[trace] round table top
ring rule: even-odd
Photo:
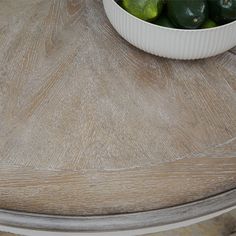
[[[209,197],[236,188],[236,49],[212,58],[195,61],[175,61],[157,57],[144,53],[125,42],[114,30],[106,17],[100,0],[55,1],[49,0],[8,0],[0,2],[0,194],[0,208],[28,212],[67,215],[103,215],[147,211],[179,205]]]

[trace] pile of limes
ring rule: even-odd
[[[189,29],[210,28],[214,27],[231,22],[236,20],[236,0],[120,0],[119,3],[123,8],[131,14],[143,20],[159,25],[172,28]]]

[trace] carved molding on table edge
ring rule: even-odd
[[[0,227],[9,227],[39,231],[58,232],[72,232],[84,233],[88,232],[93,233],[100,232],[125,231],[142,229],[147,228],[155,228],[164,227],[170,224],[170,228],[176,228],[180,224],[183,226],[187,225],[213,217],[230,210],[236,208],[236,189],[228,191],[205,199],[182,205],[161,209],[143,212],[113,215],[89,216],[67,216],[49,215],[29,213],[0,209]]]

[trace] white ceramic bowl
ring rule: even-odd
[[[130,14],[123,9],[113,0],[103,0],[104,7],[108,18],[113,26],[121,36],[133,45],[147,52],[152,54],[175,59],[198,59],[213,56],[224,52],[235,46],[236,46],[236,21],[230,23],[219,27],[208,29],[188,30],[174,29],[158,26],[139,19]]]

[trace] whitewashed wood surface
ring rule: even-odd
[[[222,55],[209,59],[189,62],[185,61],[173,61],[148,55],[131,46],[118,36],[107,20],[100,0],[34,0],[0,0],[0,208],[21,211],[50,214],[89,216],[148,211],[192,202],[235,189],[236,183],[236,62],[235,49]]]

